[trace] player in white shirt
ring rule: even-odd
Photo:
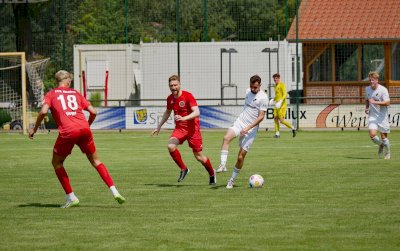
[[[243,166],[244,160],[247,153],[255,139],[257,134],[260,122],[264,119],[268,106],[268,97],[266,93],[261,90],[261,78],[257,75],[255,75],[250,78],[250,88],[246,90],[245,104],[242,112],[234,123],[233,126],[228,129],[223,139],[221,150],[221,163],[216,172],[223,172],[227,171],[226,165],[230,141],[239,136],[239,144],[240,148],[234,169],[226,187],[228,189],[233,188],[234,181]]]
[[[370,85],[366,89],[366,106],[365,111],[368,115],[369,129],[369,134],[373,142],[379,146],[378,150],[378,154],[380,157],[383,153],[384,148],[385,150],[385,159],[390,159],[390,143],[387,135],[390,133],[390,126],[388,118],[388,107],[390,104],[390,100],[387,88],[386,88],[378,83],[379,78],[379,74],[376,72],[370,72],[369,77]],[[377,135],[378,131],[380,132],[381,138]]]

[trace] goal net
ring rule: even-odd
[[[25,53],[0,53],[0,130],[5,131],[11,130],[26,133],[28,128],[33,127],[40,109],[44,95],[44,74],[49,62],[49,58],[27,62],[25,60]],[[44,124],[42,124],[40,128],[44,129]]]

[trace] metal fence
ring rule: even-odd
[[[362,105],[370,71],[377,71],[380,76],[380,83],[388,87],[392,104],[400,103],[400,35],[396,29],[398,22],[388,26],[380,26],[400,19],[398,11],[399,2],[391,0],[372,1],[331,1],[326,4],[317,0],[218,0],[128,0],[120,1],[98,0],[40,0],[34,1],[9,0],[0,2],[0,52],[25,51],[28,63],[50,58],[49,62],[39,71],[43,75],[41,92],[54,87],[53,75],[58,69],[65,69],[75,73],[75,88],[87,93],[89,99],[99,106],[125,107],[154,106],[164,104],[163,100],[169,93],[166,81],[171,74],[180,74],[186,89],[193,91],[202,106],[220,106],[241,105],[250,75],[259,74],[270,97],[275,96],[271,76],[274,72],[280,72],[287,86],[291,103],[297,102],[294,108],[299,118],[300,105],[317,105],[334,104]],[[389,17],[387,22],[372,15],[380,10]],[[18,62],[7,62],[3,66],[0,59],[0,70]],[[108,48],[96,54],[96,44]],[[27,89],[34,90],[34,84],[29,78]],[[4,89],[9,89],[9,84],[3,81]],[[22,76],[12,76],[10,82]],[[112,81],[104,85],[105,78]],[[106,91],[108,85],[114,88]],[[0,79],[4,71],[0,71]]]
[[[54,73],[59,69],[73,70],[73,44],[115,44],[128,43],[193,42],[230,41],[263,41],[283,39],[286,35],[290,24],[295,14],[295,1],[259,0],[223,0],[219,1],[199,0],[130,0],[120,1],[98,0],[52,0],[48,1],[12,1],[0,2],[0,37],[0,51],[4,52],[19,51],[26,51],[27,61],[50,57],[51,61],[46,75],[45,84],[51,88]],[[185,67],[178,62],[176,72],[180,72],[181,68]],[[179,61],[179,55],[171,56],[171,60]]]

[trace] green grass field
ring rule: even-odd
[[[180,147],[183,158],[191,170],[183,183],[177,183],[179,170],[168,154],[166,146],[170,131],[162,131],[158,137],[149,137],[150,132],[95,132],[95,140],[101,159],[107,166],[117,187],[128,201],[122,205],[117,204],[95,170],[76,147],[65,165],[74,190],[81,202],[79,208],[59,209],[64,202],[64,193],[55,175],[50,162],[52,147],[56,138],[56,133],[37,135],[33,141],[26,136],[14,134],[0,134],[0,190],[1,194],[0,215],[0,250],[280,250],[400,250],[400,131],[395,131],[390,134],[393,158],[389,161],[377,158],[377,148],[370,140],[366,131],[300,132],[294,140],[288,132],[284,132],[280,139],[273,139],[271,132],[260,131],[257,139],[247,157],[244,167],[231,191],[224,188],[231,173],[238,149],[237,140],[232,143],[228,160],[229,171],[218,176],[218,187],[209,187],[207,172],[195,159],[186,144]],[[210,157],[215,169],[219,163],[219,149],[225,131],[214,132],[203,131],[204,153]],[[262,189],[250,189],[247,185],[248,176],[255,173],[261,174],[266,182]]]

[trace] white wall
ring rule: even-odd
[[[267,41],[262,42],[210,42],[180,43],[180,72],[182,88],[194,94],[200,105],[221,105],[221,48],[233,48],[239,52],[231,54],[231,82],[237,86],[237,97],[240,101],[224,101],[224,104],[242,104],[246,89],[249,85],[249,80],[252,75],[258,74],[262,79],[262,90],[268,90],[273,81],[269,73],[269,64],[268,53],[260,52],[265,48],[279,48],[279,71],[282,81],[286,83],[288,91],[296,88],[296,83],[292,81],[292,57],[295,57],[295,44],[290,44],[285,41]],[[74,60],[75,88],[82,92],[82,80],[81,73],[85,68],[85,60],[92,58],[101,58],[109,60],[109,99],[127,99],[131,98],[150,99],[159,99],[159,101],[142,101],[139,105],[165,105],[165,99],[170,93],[168,86],[168,77],[178,73],[177,43],[143,43],[139,45],[126,44],[118,45],[75,45],[74,52]],[[223,84],[228,84],[229,78],[229,53],[222,53],[222,72]],[[271,75],[278,72],[277,61],[277,53],[271,53]],[[236,98],[235,87],[224,88],[224,98]],[[216,99],[204,101],[200,99]],[[301,46],[299,46],[299,54],[301,51]],[[140,94],[135,93],[136,88]],[[302,89],[301,83],[298,89]],[[273,92],[269,96],[274,96]]]
[[[181,81],[183,89],[192,92],[197,99],[221,99],[221,48],[235,48],[239,53],[231,53],[231,82],[237,85],[238,93],[238,98],[244,98],[245,91],[249,84],[249,80],[252,75],[258,74],[262,79],[263,90],[268,90],[269,81],[273,84],[272,76],[269,75],[268,61],[268,53],[260,52],[265,48],[278,48],[278,41],[271,41],[269,42],[217,42],[195,43],[180,43],[180,71]],[[177,74],[177,43],[147,43],[141,45],[141,60],[140,65],[143,83],[140,87],[140,97],[143,99],[165,99],[170,93],[168,87],[168,77],[173,74]],[[279,70],[282,80],[288,85],[288,91],[296,88],[295,82],[292,82],[292,67],[291,54],[295,53],[295,44],[289,44],[285,41],[279,41]],[[222,60],[223,83],[227,84],[229,80],[229,53],[223,53]],[[278,72],[277,61],[277,53],[271,53],[271,74]],[[235,98],[235,88],[224,88],[224,98]],[[220,105],[220,100],[214,101],[199,101],[198,104],[211,105]],[[224,104],[235,104],[235,101],[225,101]],[[164,104],[164,102],[155,102],[154,104]],[[143,103],[143,105],[149,105],[148,101]]]
[[[108,64],[109,75],[108,84],[108,99],[128,99],[135,94],[135,89],[132,58],[133,52],[136,46],[129,44],[113,44],[111,45],[74,45],[74,88],[78,90],[83,94],[83,84],[82,71],[86,71],[86,77],[89,74],[94,75],[98,74],[98,80],[104,81],[105,77],[104,69],[98,69],[100,71],[88,73],[87,62],[92,60],[106,61]],[[90,95],[95,92],[101,92],[104,100],[104,88],[98,87],[100,88],[87,88],[87,98],[90,99]],[[109,106],[118,105],[118,102],[108,102]],[[92,79],[96,79],[95,75]]]

